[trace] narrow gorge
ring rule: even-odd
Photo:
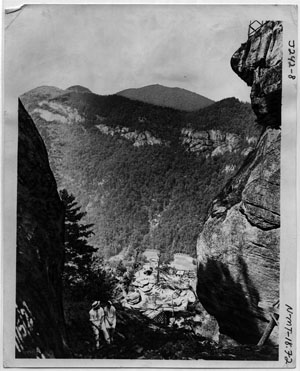
[[[243,165],[234,177],[229,181],[221,192],[214,200],[197,242],[198,276],[197,295],[207,311],[217,319],[221,332],[241,343],[250,343],[257,344],[270,319],[270,310],[279,298],[280,196],[280,150],[281,100],[282,38],[282,22],[266,22],[261,29],[248,39],[232,56],[231,65],[235,73],[251,86],[251,103],[259,123],[264,129],[254,151],[246,159]],[[269,340],[278,344],[278,330],[276,326]]]
[[[157,85],[136,89],[128,89],[112,95],[98,95],[78,85],[63,90],[52,86],[41,86],[24,93],[19,100],[17,226],[16,337],[16,358],[68,358],[179,359],[276,359],[279,330],[275,327],[267,344],[274,352],[267,356],[248,344],[256,346],[270,320],[270,313],[279,299],[281,93],[282,47],[282,23],[267,21],[231,57],[231,68],[251,89],[251,105],[232,97],[217,102],[179,88],[173,89]],[[117,309],[117,324],[114,343],[95,349],[94,335],[88,314],[93,300],[112,301]],[[162,92],[163,104],[157,106],[158,92]]]

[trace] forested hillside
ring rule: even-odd
[[[193,111],[201,109],[214,103],[215,102],[201,95],[192,92],[188,90],[176,87],[168,87],[158,84],[153,85],[149,85],[141,88],[136,88],[128,89],[118,92],[117,94],[133,100],[136,100],[161,106],[174,108],[175,109],[189,111]]]
[[[116,254],[128,246],[131,253],[151,247],[159,248],[167,258],[174,252],[187,252],[195,256],[197,238],[210,202],[239,168],[245,158],[253,149],[261,131],[253,124],[255,120],[249,104],[240,102],[234,98],[225,99],[201,110],[192,112],[179,111],[128,99],[118,95],[102,96],[91,93],[86,89],[77,86],[63,91],[53,87],[41,87],[24,94],[21,98],[34,120],[46,144],[52,169],[60,189],[66,188],[87,213],[85,222],[94,224],[94,234],[88,241],[98,249],[99,254],[107,257]]]

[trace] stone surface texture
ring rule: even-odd
[[[267,22],[234,53],[231,63],[233,69],[247,84],[252,86],[251,95],[252,105],[260,123],[265,129],[254,151],[247,156],[241,168],[225,187],[212,204],[197,244],[198,270],[197,293],[202,304],[218,321],[221,333],[227,335],[241,343],[257,343],[262,335],[270,319],[270,308],[279,298],[279,284],[280,210],[280,142],[282,38],[282,26],[280,22]],[[278,343],[278,330],[276,326],[268,341]],[[278,106],[274,107],[274,99],[278,102]]]
[[[66,345],[64,319],[62,304],[62,293],[61,274],[63,266],[63,222],[64,216],[62,203],[57,192],[56,183],[48,162],[48,158],[44,143],[31,118],[20,101],[19,104],[18,170],[17,207],[17,263],[16,292],[16,357],[27,358],[64,357],[68,353]]]
[[[181,140],[183,145],[185,145],[188,150],[192,152],[205,153],[206,157],[213,156],[221,156],[227,153],[235,153],[243,151],[244,155],[249,152],[252,151],[258,138],[254,137],[246,138],[247,146],[243,143],[243,138],[237,134],[231,133],[225,131],[217,130],[198,131],[188,128],[183,128],[181,131]]]
[[[282,74],[282,41],[283,43],[282,23],[279,21],[275,22],[267,22],[238,49],[234,54],[231,60],[231,65],[233,69],[251,88],[251,101],[253,109],[256,114],[260,124],[266,126],[280,127],[281,122],[280,118],[281,114],[281,96]]]

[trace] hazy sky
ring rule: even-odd
[[[5,107],[7,114],[15,109],[17,97],[30,89],[43,85],[50,85],[64,88],[79,84],[87,87],[97,94],[111,94],[127,88],[144,86],[157,83],[169,86],[181,87],[196,92],[214,100],[234,96],[242,100],[249,100],[250,89],[230,68],[230,57],[247,38],[248,24],[251,19],[277,19],[278,6],[272,6],[164,5],[32,5],[24,7],[21,11],[5,15]]]

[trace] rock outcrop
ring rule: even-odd
[[[139,132],[137,130],[133,131],[128,128],[129,127],[124,126],[122,127],[118,126],[114,128],[111,127],[104,124],[99,124],[95,126],[104,134],[114,136],[114,135],[118,135],[126,139],[131,141],[133,144],[133,146],[137,147],[145,145],[158,145],[163,144],[163,141],[159,138],[157,138],[150,133],[149,131]]]
[[[149,263],[145,263],[142,268],[135,273],[128,292],[124,290],[127,272],[123,277],[118,277],[119,283],[116,293],[124,308],[140,311],[145,316],[157,323],[167,325],[172,328],[181,328],[202,336],[219,343],[219,328],[216,319],[208,313],[199,302],[195,293],[196,275],[196,266],[192,263],[193,257],[189,263],[189,256],[185,254],[177,254],[177,256],[171,264],[158,271],[157,264]],[[190,270],[186,270],[188,264]],[[185,260],[186,265],[182,266]],[[153,251],[148,250],[149,254]]]
[[[247,156],[243,165],[234,178],[229,181],[223,190],[214,201],[197,243],[198,267],[198,277],[197,292],[200,300],[209,313],[217,319],[221,332],[242,343],[257,344],[270,319],[270,308],[279,298],[280,191],[280,136],[281,112],[282,23],[278,22],[267,22],[243,44],[232,57],[231,64],[233,69],[247,84],[252,86],[251,99],[253,109],[257,116],[259,124],[264,127],[264,131],[254,151]],[[278,331],[275,327],[270,338],[270,342],[277,343]]]
[[[251,99],[252,107],[257,117],[260,124],[266,127],[269,126],[279,128],[281,123],[281,96],[282,74],[282,23],[278,21],[276,22],[267,22],[236,51],[231,60],[231,65],[233,69],[251,88]]]
[[[234,153],[241,152],[245,156],[253,150],[256,143],[257,139],[256,137],[247,137],[245,140],[247,144],[242,143],[244,139],[240,136],[236,134],[224,131],[219,130],[215,130],[199,131],[188,128],[183,128],[181,131],[181,138],[183,145],[185,145],[189,151],[199,153],[205,153],[206,157],[213,156],[221,156],[227,153]]]
[[[17,263],[16,292],[16,358],[34,358],[63,357],[67,355],[67,351],[62,303],[62,292],[61,274],[63,266],[63,233],[64,217],[63,206],[58,195],[55,180],[50,168],[45,146],[33,122],[20,101],[19,104],[18,170],[17,207]]]

